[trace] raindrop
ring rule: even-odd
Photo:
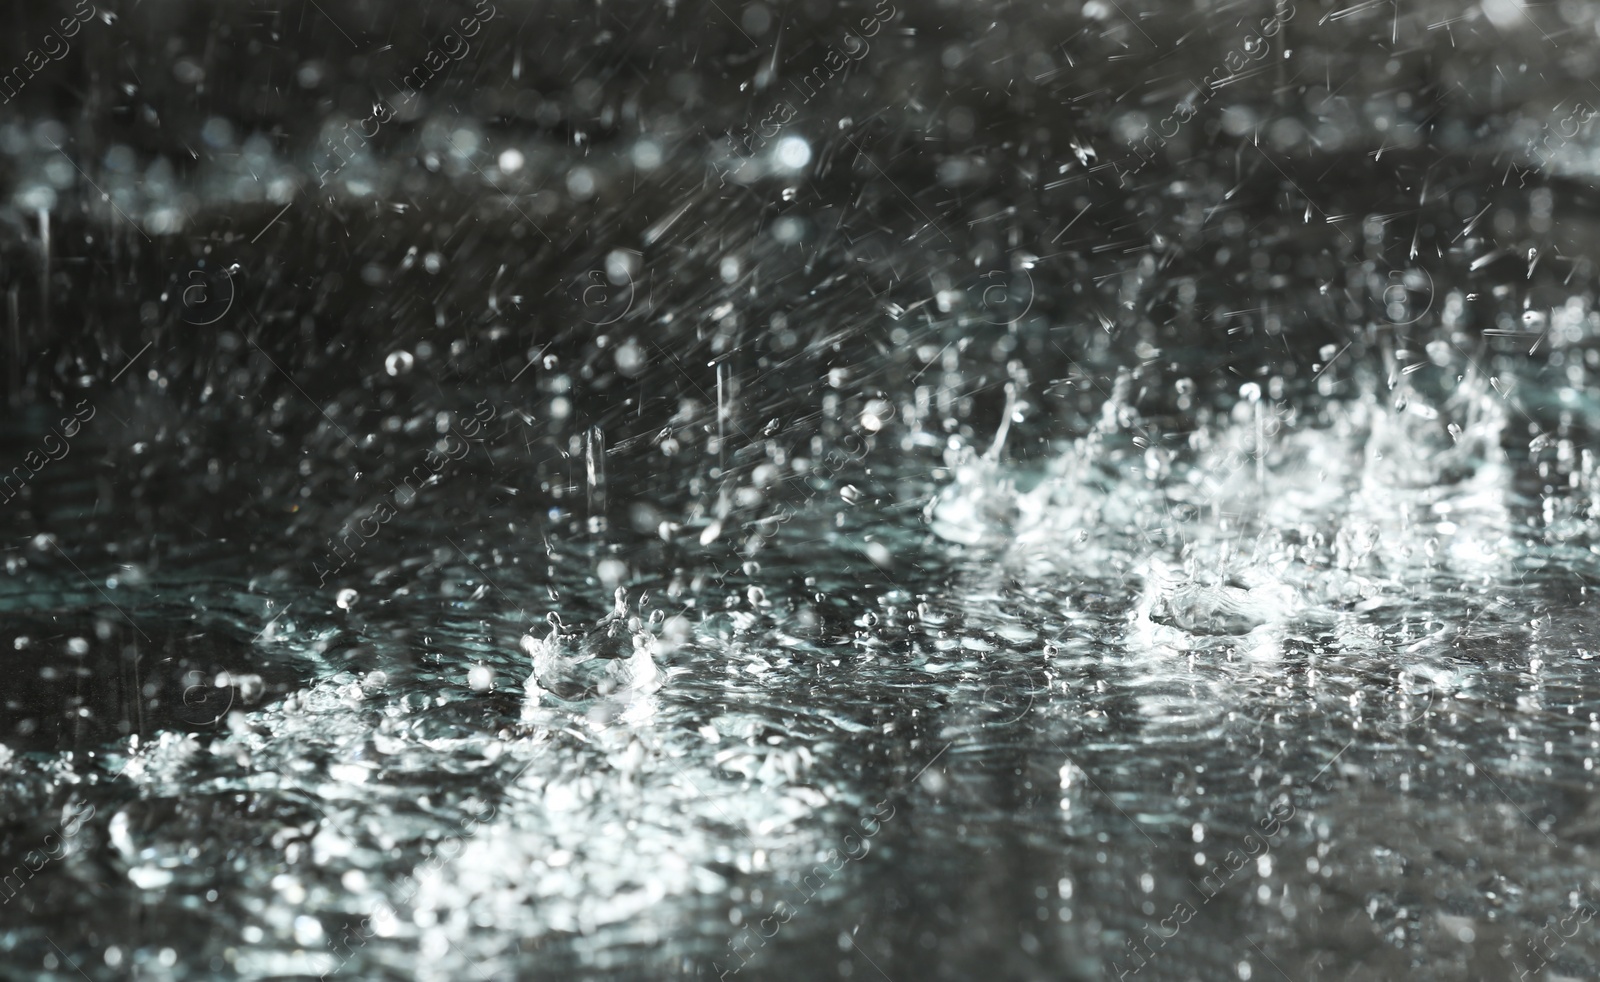
[[[399,350],[389,354],[385,361],[385,368],[388,375],[393,376],[399,376],[410,372],[414,364],[414,358],[410,352],[403,350]]]
[[[800,171],[811,161],[812,152],[808,143],[802,137],[791,135],[778,140],[775,152],[776,161],[780,167],[792,171]]]
[[[492,669],[484,665],[475,665],[469,671],[469,686],[473,691],[481,693],[491,691],[493,687],[494,673]]]

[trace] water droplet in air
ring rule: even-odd
[[[776,161],[780,167],[793,171],[801,170],[810,162],[812,155],[811,147],[803,138],[791,135],[783,138],[777,144],[775,153]]]
[[[399,350],[388,355],[385,362],[386,372],[391,376],[397,376],[408,373],[413,367],[414,359],[410,352],[403,350]]]
[[[336,604],[340,609],[348,610],[352,608],[359,599],[359,593],[355,590],[350,588],[346,588],[339,591],[336,597]]]
[[[494,670],[485,665],[475,665],[469,671],[469,685],[474,692],[487,692],[493,689]]]

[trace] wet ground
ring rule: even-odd
[[[1597,17],[1590,5],[1178,4],[376,3],[330,0],[237,6],[143,0],[0,13],[0,174],[0,532],[0,978],[151,979],[1501,979],[1600,978],[1593,762],[1600,745],[1589,587],[1600,582],[1595,313]]]

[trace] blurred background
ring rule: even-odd
[[[1597,977],[1592,928],[1547,928],[1590,904],[1594,730],[1586,593],[1595,576],[1593,420],[1597,17],[1595,4],[1324,2],[480,2],[81,0],[0,11],[0,804],[0,976],[20,978],[993,978],[1314,979]]]

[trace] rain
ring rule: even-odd
[[[4,980],[569,979],[1439,980],[1600,978],[1599,694],[1588,585],[1600,582],[1599,367],[1600,6],[1371,0],[602,0],[42,0],[0,12],[0,971]]]

